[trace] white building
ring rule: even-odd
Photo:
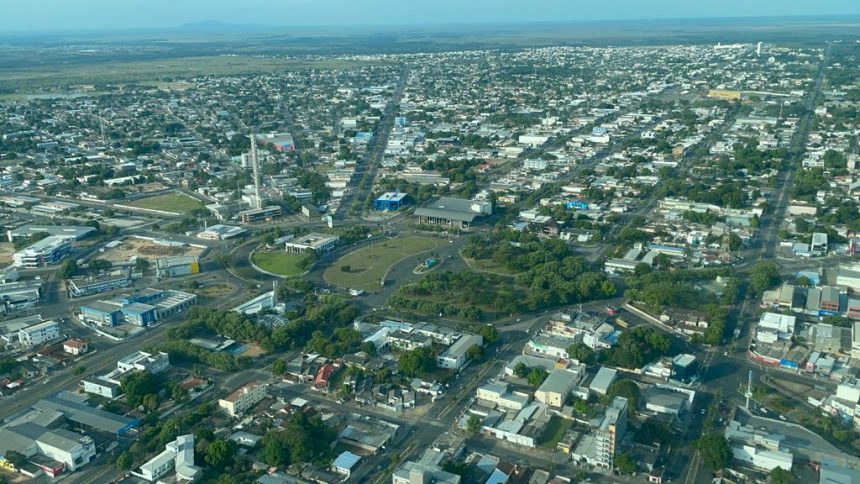
[[[158,480],[172,470],[176,472],[177,479],[192,481],[199,475],[201,469],[194,465],[194,436],[190,434],[180,436],[174,441],[166,444],[165,450],[143,465],[132,474],[151,482]]]
[[[219,400],[218,404],[230,417],[236,417],[243,414],[266,397],[265,386],[262,382],[252,382],[238,389],[228,396]]]
[[[836,285],[846,287],[855,292],[860,292],[860,264],[853,265],[840,265],[838,271]]]
[[[792,316],[766,312],[761,315],[757,328],[757,339],[762,342],[771,343],[777,340],[787,340],[791,338],[794,333],[796,318]]]
[[[85,354],[88,350],[88,344],[86,341],[74,339],[69,339],[63,342],[63,346],[64,352],[77,356],[78,355]]]
[[[45,321],[19,330],[18,335],[19,343],[25,347],[34,347],[56,339],[60,337],[59,324],[54,321]]]
[[[535,399],[540,402],[550,406],[558,408],[562,407],[574,388],[578,386],[584,377],[584,368],[575,367],[570,369],[556,369],[551,372],[535,393]]]
[[[790,471],[793,464],[793,455],[789,452],[761,449],[751,445],[733,445],[731,448],[733,457],[754,467],[768,472],[777,467]]]
[[[510,392],[507,383],[486,383],[477,389],[476,394],[477,399],[490,403],[500,408],[508,410],[522,410],[529,403],[530,399],[527,394],[515,393]]]
[[[66,238],[59,236],[49,236],[32,244],[24,249],[14,253],[13,257],[14,265],[21,267],[32,268],[43,267],[58,264],[71,250],[71,244]]]
[[[301,254],[310,251],[318,253],[324,253],[333,250],[337,245],[340,237],[318,233],[310,233],[291,240],[285,243],[286,252],[296,254]]]
[[[339,455],[332,464],[331,470],[345,477],[343,479],[349,479],[353,470],[354,470],[360,461],[361,457],[348,451],[345,451]]]
[[[589,386],[589,390],[597,394],[602,396],[607,394],[609,387],[615,379],[617,374],[617,370],[610,368],[601,366],[594,378]]]
[[[197,234],[197,238],[201,239],[214,241],[225,240],[245,234],[248,230],[237,226],[218,224],[212,226]]]
[[[479,347],[483,345],[483,339],[481,335],[469,334],[461,337],[441,354],[437,358],[437,365],[442,368],[453,369],[458,371],[464,366],[468,359],[467,354],[470,347],[477,345]]]

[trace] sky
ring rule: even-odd
[[[236,24],[254,24],[278,26],[372,26],[559,21],[621,20],[676,18],[836,15],[860,15],[860,1],[856,0],[99,0],[98,0],[0,0],[0,33],[66,30],[106,30],[172,27],[194,22],[215,21]]]

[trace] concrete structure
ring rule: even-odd
[[[243,414],[266,397],[265,386],[262,382],[252,382],[238,389],[225,398],[219,400],[218,404],[230,417],[236,417]]]
[[[180,256],[178,257],[171,257],[157,258],[155,261],[157,279],[178,277],[200,273],[200,264],[197,256]]]
[[[310,251],[317,253],[325,253],[334,249],[337,245],[339,241],[339,237],[320,233],[310,233],[285,242],[285,248],[288,253],[301,254]]]
[[[59,264],[71,251],[71,244],[66,238],[59,236],[49,236],[32,244],[24,249],[14,253],[13,260],[16,266],[28,268],[36,268]]]
[[[437,357],[437,365],[442,368],[451,369],[458,371],[463,368],[468,360],[467,353],[470,348],[476,345],[480,347],[483,345],[483,339],[481,335],[469,334],[461,337],[453,344]]]
[[[407,193],[395,192],[386,192],[374,200],[374,209],[382,211],[395,211],[400,209],[409,203],[411,199]]]
[[[242,223],[252,223],[261,221],[270,220],[281,215],[282,211],[281,207],[277,206],[268,206],[266,207],[258,208],[242,211],[238,214]]]
[[[214,241],[225,240],[241,236],[247,233],[246,229],[236,226],[218,224],[207,228],[207,229],[197,234],[197,238]]]
[[[142,465],[136,471],[132,472],[134,475],[151,482],[158,480],[172,470],[176,472],[177,480],[193,481],[201,473],[201,468],[194,465],[194,436],[190,434],[180,436],[175,440],[166,444],[164,451]]]
[[[417,208],[413,214],[418,217],[420,223],[430,225],[441,225],[459,229],[468,229],[480,218],[492,214],[493,208],[490,202],[477,201],[446,197],[441,197],[432,201],[423,207]]]
[[[13,242],[31,237],[37,234],[48,234],[48,236],[54,236],[62,238],[69,241],[76,241],[84,238],[96,232],[95,227],[85,226],[55,225],[41,225],[27,224],[7,231],[7,237],[9,242]]]
[[[622,397],[615,397],[608,407],[604,418],[600,426],[596,432],[595,439],[597,447],[597,453],[596,457],[597,465],[606,469],[612,469],[614,466],[614,458],[617,454],[622,440],[626,432],[627,422],[628,403],[626,398]]]
[[[27,422],[16,425],[12,425],[0,430],[0,455],[5,455],[10,451],[15,451],[30,459],[38,455],[46,457],[62,464],[63,470],[76,471],[93,460],[96,455],[96,449],[93,439],[88,436],[59,428],[55,429],[49,429],[32,422]]]
[[[115,398],[121,394],[120,384],[123,378],[132,372],[145,371],[154,374],[166,371],[169,367],[169,357],[165,352],[149,353],[141,351],[137,351],[118,361],[116,368],[109,373],[81,380],[81,388],[87,393],[95,394],[107,398]]]
[[[119,436],[125,435],[129,431],[139,425],[139,421],[92,407],[85,404],[86,398],[64,392],[44,398],[33,405],[34,409],[47,414],[58,413],[68,420],[81,426],[94,429],[98,431]]]
[[[768,472],[777,467],[790,471],[793,464],[793,456],[790,452],[766,450],[758,448],[752,445],[738,445],[732,447],[732,453],[734,458],[747,464],[755,468]]]
[[[578,368],[566,369],[559,368],[552,371],[540,386],[535,393],[535,399],[540,402],[552,407],[561,408],[574,388],[578,386],[584,377],[584,371]]]
[[[130,270],[124,269],[110,274],[99,276],[91,276],[72,279],[67,282],[67,287],[70,297],[74,298],[78,297],[82,297],[131,286],[132,282]]]
[[[60,337],[59,324],[55,321],[45,321],[19,330],[18,335],[19,343],[23,346],[29,348],[41,345],[59,338]]]
[[[331,470],[345,477],[343,479],[349,479],[353,470],[354,470],[360,461],[361,457],[348,451],[343,451],[334,461],[331,466]]]
[[[614,381],[617,374],[617,370],[610,368],[601,366],[594,378],[589,386],[589,390],[601,396],[606,395],[610,386]]]
[[[510,393],[507,383],[487,383],[476,389],[476,398],[493,405],[506,410],[521,410],[529,403],[530,399],[528,395],[517,393]]]

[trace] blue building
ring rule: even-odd
[[[374,201],[374,209],[382,211],[393,211],[398,210],[409,203],[409,194],[398,192],[386,192]]]
[[[99,326],[114,326],[120,323],[123,315],[119,306],[102,301],[96,301],[89,303],[80,306],[81,317],[84,322],[95,324]]]
[[[148,304],[136,303],[137,302],[125,305],[120,309],[126,322],[140,326],[147,326],[153,323],[157,320],[157,308]]]
[[[567,209],[580,210],[588,210],[589,207],[587,203],[583,201],[575,200],[573,201],[568,201],[565,205]]]
[[[373,137],[373,133],[371,132],[357,132],[355,136],[355,141],[359,143],[368,143]]]
[[[407,118],[403,116],[397,116],[399,117],[395,117],[395,125],[398,126],[402,127],[407,126]]]

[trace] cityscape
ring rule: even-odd
[[[662,20],[593,24],[531,23],[319,30],[207,22],[166,29],[0,33],[0,418],[0,483],[373,483],[414,484],[711,483],[860,484],[860,12],[848,4],[841,17]]]

